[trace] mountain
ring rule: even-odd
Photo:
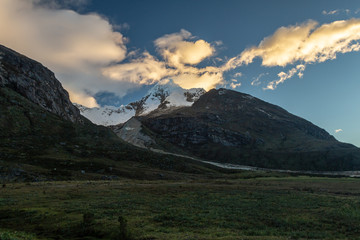
[[[113,131],[103,126],[95,125],[81,115],[79,110],[70,102],[68,94],[62,87],[52,72],[39,63],[9,49],[0,45],[0,181],[87,179],[112,179],[119,176],[137,178],[177,178],[195,174],[214,173],[218,171],[190,159],[195,158],[214,162],[229,163],[269,168],[300,170],[360,170],[360,150],[352,145],[339,142],[324,130],[301,118],[293,115],[279,107],[265,102],[249,95],[226,89],[214,89],[206,93],[201,89],[184,90],[170,81],[164,81],[155,86],[139,101],[130,104],[123,108],[134,111],[132,117],[125,123],[112,127]],[[141,148],[138,148],[124,142],[124,140]]]
[[[123,123],[130,119],[131,117],[145,115],[156,109],[171,109],[182,106],[191,106],[201,95],[205,93],[205,90],[200,88],[186,89],[182,88],[171,80],[167,79],[158,83],[149,90],[145,96],[138,101],[132,102],[125,106],[123,105],[119,107],[110,106],[106,106],[98,108],[88,108],[79,104],[74,105],[80,110],[81,114],[94,123],[100,125],[108,126]]]
[[[0,182],[5,183],[11,181],[29,181],[99,179],[108,180],[121,178],[154,179],[168,179],[192,177],[197,174],[201,174],[214,171],[179,157],[168,155],[163,155],[135,147],[121,140],[108,128],[94,124],[81,115],[78,109],[70,102],[68,94],[63,88],[52,72],[39,63],[1,45],[0,48]]]
[[[134,117],[141,124],[140,138],[144,147],[159,149],[197,157],[201,159],[216,162],[229,163],[269,168],[300,170],[349,170],[360,169],[360,150],[352,145],[339,142],[324,130],[305,120],[289,113],[283,109],[246,94],[226,89],[213,89],[201,96],[192,106],[179,108],[169,111],[154,111],[146,115]],[[114,127],[115,131],[125,140],[131,139],[134,143],[134,136],[127,139],[123,136],[129,136],[126,132],[130,132],[140,128],[138,123],[136,129],[125,122],[124,126]],[[134,119],[128,122],[134,125]]]

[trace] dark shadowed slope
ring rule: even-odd
[[[60,82],[55,78],[54,73],[49,70],[41,64],[18,53],[1,45],[0,46],[0,87],[6,87],[13,90],[26,98],[32,102],[51,112],[60,116],[64,119],[74,122],[80,121],[80,111],[73,105],[69,99],[69,96],[66,90],[64,90]]]
[[[339,142],[324,130],[301,118],[291,114],[279,107],[265,102],[249,95],[230,90],[222,89],[216,90],[214,89],[205,94],[190,107],[178,109],[165,113],[154,112],[150,115],[139,118],[146,129],[156,136],[161,142],[168,142],[180,149],[193,155],[210,161],[232,163],[261,167],[300,170],[349,170],[360,169],[360,150],[352,145]]]

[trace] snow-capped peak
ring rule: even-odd
[[[207,91],[201,88],[184,89],[175,83],[170,79],[166,79],[159,82],[151,88],[143,98],[138,101],[132,102],[125,106],[123,105],[119,107],[110,106],[106,106],[98,108],[87,108],[79,104],[75,104],[80,110],[81,114],[96,124],[107,126],[120,124],[125,122],[134,116],[145,115],[160,107],[165,108],[185,106],[190,106],[202,95]]]

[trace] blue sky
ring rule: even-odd
[[[329,33],[328,39],[338,35],[333,34],[335,30],[321,31],[325,23],[332,27],[339,21],[357,26],[360,15],[360,1],[302,0],[304,1],[272,0],[233,1],[197,0],[150,1],[142,0],[121,1],[111,0],[66,0],[62,1],[48,0],[39,1],[31,0],[32,5],[21,0],[3,0],[5,5],[0,8],[8,12],[10,18],[0,19],[5,24],[14,26],[10,33],[0,33],[0,43],[12,48],[40,61],[53,70],[70,94],[80,100],[87,99],[93,104],[125,104],[142,96],[151,86],[162,77],[178,76],[177,81],[185,86],[192,86],[189,82],[197,82],[196,88],[202,84],[207,88],[213,86],[231,88],[230,83],[239,85],[235,90],[251,94],[263,100],[280,106],[292,113],[304,118],[325,129],[339,140],[360,146],[360,93],[360,54],[355,45],[359,40],[356,29],[345,33],[354,38],[344,47],[330,55],[327,48],[322,49],[318,55],[288,53],[294,58],[280,62],[285,53],[269,50],[276,42],[284,42],[283,49],[288,48],[292,44],[285,41],[293,31],[309,28],[308,36],[317,31],[321,37]],[[27,9],[29,28],[33,27],[45,39],[52,39],[41,45],[41,51],[31,51],[38,42],[36,37],[24,35],[26,31],[15,31],[17,22],[8,23],[21,8]],[[55,42],[58,50],[69,55],[75,50],[79,53],[75,60],[69,62],[61,60],[59,52],[46,51],[48,42]],[[200,79],[202,69],[209,66],[218,68],[208,76],[215,76],[208,85],[204,78]],[[185,50],[195,51],[197,47],[201,48],[195,60],[184,57]],[[115,45],[107,39],[99,38],[100,34],[111,34],[114,40],[113,33],[118,33]],[[236,58],[238,64],[226,70],[221,70],[231,58]],[[287,77],[293,68],[295,72],[277,85],[274,81],[279,80],[282,71]],[[149,77],[148,67],[153,71],[160,71],[156,77]],[[171,60],[179,52],[183,54],[178,63]],[[95,46],[105,47],[103,53],[95,52]],[[27,44],[18,40],[20,35],[29,39]],[[69,37],[78,33],[80,37],[72,38],[71,44],[67,45]],[[87,40],[92,43],[93,49],[85,48]],[[330,46],[333,51],[344,40]],[[189,72],[194,73],[194,79],[188,80]],[[262,48],[260,44],[267,36],[268,40]],[[134,80],[135,76],[140,76],[143,81]],[[187,78],[180,77],[185,70]],[[250,57],[244,58],[244,53],[248,53]],[[318,38],[324,42],[328,38]],[[128,74],[125,80],[120,77]],[[61,36],[54,39],[55,34]],[[273,86],[273,90],[265,89]],[[68,24],[73,24],[70,30]],[[96,73],[97,68],[102,70]]]
[[[265,1],[189,1],[120,1],[99,1],[93,0],[86,10],[99,12],[109,18],[111,22],[118,24],[128,23],[129,28],[122,32],[130,39],[128,46],[138,49],[145,49],[156,55],[153,44],[154,39],[169,33],[177,32],[181,29],[186,29],[194,35],[209,42],[220,41],[224,42],[217,52],[219,57],[233,57],[248,47],[259,44],[264,38],[273,34],[279,27],[300,24],[312,19],[320,23],[329,23],[334,21],[360,17],[357,11],[360,7],[360,1]],[[243,84],[235,90],[248,93],[269,102],[279,105],[292,113],[305,118],[325,129],[339,140],[352,143],[360,147],[360,66],[360,53],[337,54],[337,59],[310,65],[306,69],[302,78],[295,77],[286,81],[274,91],[263,90],[261,86],[252,86],[250,83],[263,72],[263,80],[272,80],[276,78],[277,70],[267,67],[261,67],[258,61],[249,66],[239,69],[243,74],[238,80]],[[329,12],[337,10],[335,14],[325,14],[324,11]],[[336,129],[342,129],[343,131],[335,133]]]

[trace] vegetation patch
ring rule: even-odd
[[[171,181],[128,180],[112,181],[77,181],[30,183],[12,183],[1,189],[2,203],[6,198],[6,204],[0,204],[0,223],[3,236],[30,236],[23,239],[175,239],[359,239],[360,231],[360,221],[359,180],[346,178],[286,177],[275,176],[243,179],[239,178],[226,179],[206,179]]]

